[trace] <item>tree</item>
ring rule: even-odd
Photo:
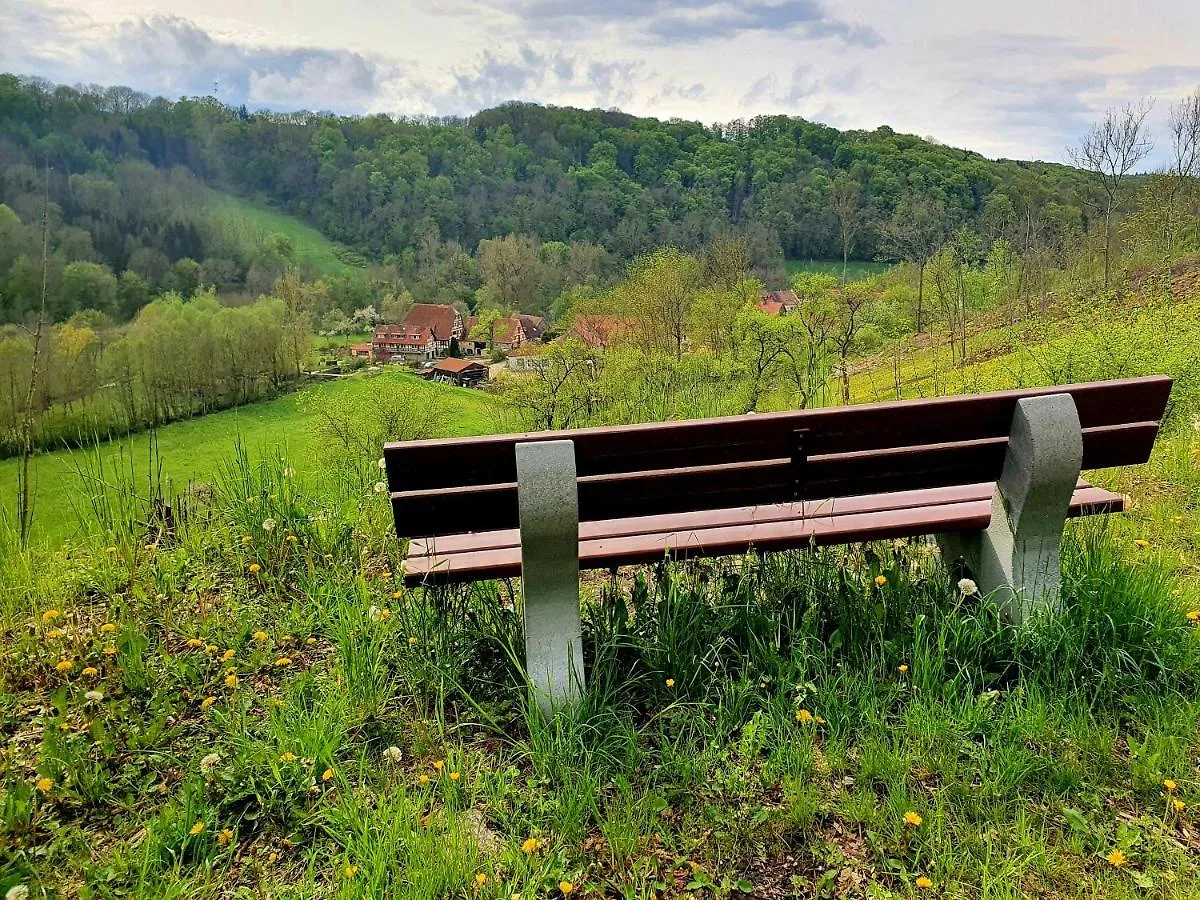
[[[511,234],[501,238],[481,241],[477,255],[480,274],[484,281],[483,296],[486,305],[504,309],[518,309],[533,311],[539,272],[539,259],[537,245],[531,237]]]
[[[918,334],[924,330],[924,286],[926,266],[944,241],[947,230],[947,213],[943,206],[919,194],[911,193],[905,195],[897,205],[893,214],[881,232],[881,244],[885,252],[916,267],[917,271],[917,296],[915,314],[915,327]]]
[[[1103,194],[1104,238],[1104,285],[1107,290],[1111,282],[1112,228],[1117,207],[1126,181],[1135,168],[1150,152],[1153,146],[1145,127],[1145,120],[1151,108],[1151,103],[1142,102],[1107,111],[1103,120],[1084,135],[1079,146],[1070,150],[1070,154],[1077,165],[1095,173]]]
[[[864,223],[865,213],[862,200],[862,187],[859,181],[849,174],[841,173],[836,177],[830,191],[829,200],[830,208],[838,222],[843,262],[841,285],[845,286],[847,278],[848,258],[860,230]]]
[[[87,308],[97,309],[110,314],[117,314],[118,281],[106,266],[87,262],[72,262],[64,268],[57,302],[51,311],[53,320],[61,320],[80,310]]]
[[[692,304],[703,282],[700,264],[694,257],[675,248],[665,248],[638,258],[630,265],[626,282],[616,291],[617,303],[633,324],[634,337],[645,351],[670,353],[677,360],[683,357]]]

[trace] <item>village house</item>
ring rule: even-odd
[[[619,316],[596,314],[577,314],[572,321],[572,333],[579,339],[592,348],[600,350],[607,348],[612,341],[627,333],[631,326],[629,320]]]
[[[538,339],[544,331],[544,318],[535,316],[516,316],[494,320],[489,329],[489,334],[476,333],[479,322],[478,317],[470,316],[465,321],[466,340],[460,343],[464,353],[483,354],[491,348],[502,353],[509,353],[527,342]]]
[[[544,355],[545,347],[527,342],[508,355],[506,362],[508,370],[516,372],[535,372],[544,369],[546,364],[546,359]]]
[[[462,341],[465,336],[464,321],[460,313],[451,306],[444,304],[431,304],[417,303],[412,306],[401,324],[409,329],[430,331],[434,340],[435,355],[442,355],[448,353],[454,340]]]
[[[351,358],[362,358],[370,360],[373,356],[373,346],[371,342],[364,342],[351,345],[349,351]]]
[[[793,290],[782,290],[780,291],[763,291],[759,301],[756,305],[759,310],[772,317],[776,317],[794,312],[799,305],[799,299]]]
[[[474,387],[488,378],[489,370],[487,366],[477,361],[455,358],[446,358],[435,364],[430,371],[429,377],[435,381],[450,383],[464,387]]]
[[[373,340],[370,346],[373,359],[379,363],[400,362],[416,363],[433,359],[438,355],[437,342],[432,331],[426,327],[415,327],[403,324],[397,325],[388,325],[382,324],[376,326]]]

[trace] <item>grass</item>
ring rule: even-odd
[[[409,385],[441,396],[446,412],[444,436],[486,433],[496,429],[491,414],[492,398],[479,392],[430,383],[398,371],[316,383],[300,391],[279,398],[163,426],[153,433],[106,444],[98,451],[108,473],[132,469],[143,489],[162,461],[162,475],[173,487],[172,494],[210,484],[240,442],[256,453],[286,453],[305,477],[318,477],[324,465],[317,446],[321,439],[314,430],[323,403],[338,401],[353,403]],[[80,536],[89,491],[80,469],[90,469],[95,451],[61,451],[35,456],[33,470],[35,509],[34,540],[49,547]],[[11,503],[16,491],[17,459],[0,461],[0,513],[11,515]]]
[[[789,278],[801,272],[811,272],[834,275],[840,278],[843,271],[843,264],[841,260],[802,260],[790,259],[785,261],[788,272]],[[864,280],[875,275],[881,274],[891,268],[891,264],[866,260],[850,260],[846,268],[848,281]]]
[[[330,275],[343,275],[352,273],[357,267],[347,262],[345,251],[315,228],[295,217],[280,213],[227,193],[212,191],[210,202],[214,209],[228,218],[228,227],[235,229],[248,244],[255,244],[271,233],[282,233],[290,239],[295,253],[295,260],[319,274]]]

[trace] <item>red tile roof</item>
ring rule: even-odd
[[[630,331],[630,323],[627,319],[614,315],[580,314],[575,316],[572,325],[573,332],[583,341],[591,346],[603,348],[609,345],[612,340]]]
[[[453,374],[458,374],[474,367],[486,370],[486,366],[476,361],[456,358],[445,358],[432,367],[436,371],[440,371]]]
[[[763,300],[756,304],[757,308],[768,316],[775,317],[779,316],[784,307],[783,303],[767,301]]]
[[[405,317],[402,324],[410,327],[430,329],[437,340],[442,341],[452,340],[456,316],[456,312],[452,306],[441,304],[429,304],[415,303]]]
[[[401,324],[402,325],[377,325],[375,330],[374,343],[398,344],[402,346],[424,348],[430,341],[434,333],[428,328],[416,328]]]

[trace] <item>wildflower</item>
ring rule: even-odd
[[[424,786],[428,784],[430,780],[428,774],[422,774],[418,776],[418,783]]]
[[[903,675],[909,671],[909,666],[906,664],[901,664],[898,668],[898,672]]]
[[[102,692],[98,690],[93,689],[85,692],[85,699],[92,702],[99,702],[103,700],[104,696]]]
[[[1104,858],[1114,867],[1117,868],[1123,867],[1127,862],[1127,856],[1121,849],[1115,849]]]
[[[976,582],[968,578],[964,578],[959,580],[957,585],[961,595],[965,597],[974,595],[978,589]]]
[[[1200,622],[1200,610],[1194,610],[1187,613],[1186,617],[1189,622],[1195,623]]]
[[[200,764],[200,769],[202,773],[207,774],[213,771],[222,759],[218,753],[213,752],[208,754],[201,759]]]
[[[443,770],[445,763],[443,760],[438,760],[433,763],[434,769],[439,772]]]
[[[273,532],[276,526],[275,520],[271,518],[266,518],[262,523],[262,529],[269,533]]]
[[[387,490],[387,486],[385,482],[380,481],[375,483],[374,488],[375,493],[382,493]]]
[[[882,574],[875,577],[874,581],[877,586],[882,587],[886,585],[888,581],[887,577]]]
[[[1172,793],[1176,790],[1177,786],[1176,782],[1171,779],[1165,779],[1163,782],[1163,787],[1167,793]]]
[[[400,600],[403,596],[403,592],[401,590],[397,590],[392,593],[392,599],[396,600]]]
[[[1172,800],[1172,806],[1175,812],[1179,813],[1183,811],[1185,807],[1185,805],[1183,801],[1177,798]]]
[[[475,879],[476,883],[481,886],[487,883],[488,878],[487,874],[481,872],[476,874]]]
[[[313,646],[317,644],[317,639],[314,637],[310,637],[306,639],[305,644],[308,646]]]
[[[233,688],[237,686],[238,682],[238,678],[236,674],[228,674],[224,680],[225,685],[229,688]]]
[[[148,553],[152,553],[156,552],[158,548],[157,544],[153,543],[148,543],[143,547]]]
[[[667,678],[665,682],[666,687],[670,689],[670,688],[674,688],[675,684],[676,684],[675,679],[671,678]]]
[[[63,636],[65,632],[60,628],[53,628],[46,632],[46,637],[49,639],[56,639]]]
[[[290,752],[286,752],[279,756],[279,761],[286,763],[294,761],[298,758],[296,755]]]
[[[1134,541],[1135,546],[1144,549],[1150,546],[1149,541],[1142,539],[1138,539]]]
[[[217,645],[213,644],[205,645],[205,651],[210,654],[215,653],[218,649]]]
[[[276,659],[274,665],[277,667],[286,667],[292,665],[292,659],[288,657],[281,657]]]
[[[231,648],[224,651],[221,657],[221,662],[227,662],[233,659],[236,654],[235,650]]]
[[[53,780],[48,777],[43,776],[35,782],[35,787],[38,792],[42,794],[47,794],[52,788],[54,784]]]
[[[1182,595],[1182,589],[1176,588],[1171,591],[1171,597],[1177,598]]]
[[[116,630],[116,625],[110,622],[106,622],[100,626],[100,632],[106,634],[111,633]]]
[[[84,668],[81,672],[82,675],[86,677],[94,677],[98,675],[100,671],[95,667],[89,666]]]
[[[383,457],[378,460],[378,466],[380,470],[386,470],[386,461]]]
[[[285,539],[289,543],[296,543],[298,540],[297,536],[293,534],[288,534]]]
[[[455,771],[448,774],[451,781],[457,782],[461,777],[459,772]]]
[[[528,855],[536,852],[541,846],[541,841],[535,838],[531,837],[528,838],[522,843],[521,848],[522,852]]]
[[[414,636],[410,636],[408,639],[408,643],[410,647],[417,645],[418,639]],[[1200,618],[1200,613],[1198,613],[1196,617]]]
[[[73,661],[65,659],[58,662],[55,666],[56,671],[63,674],[69,673],[73,668]]]
[[[115,647],[110,645],[103,648],[102,653],[107,656],[112,656],[116,655],[117,651]]]
[[[358,867],[355,865],[348,865],[343,869],[343,874],[347,879],[354,878],[358,871]]]
[[[205,830],[206,826],[203,821],[197,821],[191,828],[189,832],[193,836],[201,834]]]
[[[388,761],[394,763],[399,763],[403,758],[403,751],[397,746],[393,745],[385,749],[382,755]]]
[[[253,633],[252,638],[257,642],[265,642],[268,638],[268,634],[260,630]]]
[[[217,835],[217,842],[222,846],[226,846],[233,840],[233,833],[230,829],[226,828]]]
[[[912,810],[905,812],[903,818],[904,822],[907,826],[918,827],[922,824],[923,820],[919,814]]]
[[[41,619],[43,623],[49,623],[57,619],[61,616],[61,612],[57,609],[51,608],[42,613]]]
[[[812,722],[814,717],[810,711],[806,709],[800,709],[795,713],[795,718],[798,723],[805,724]]]
[[[559,882],[559,889],[563,895],[568,895],[575,891],[574,883],[564,880]]]
[[[200,705],[202,710],[206,710],[210,708],[215,702],[215,697],[211,696],[206,696],[202,701]]]
[[[818,715],[814,715],[814,722],[818,725],[822,725],[826,724],[826,720],[822,717]]]
[[[328,768],[323,772],[321,777],[322,781],[328,781],[332,779],[334,775],[334,771],[332,768]]]
[[[915,881],[915,886],[923,890],[927,890],[932,888],[933,884],[932,880],[922,874]]]
[[[191,638],[186,643],[186,647],[194,649],[201,648],[205,646],[203,641],[196,638]]]
[[[5,895],[5,900],[28,900],[30,893],[28,886],[23,884],[18,884],[8,889]]]

